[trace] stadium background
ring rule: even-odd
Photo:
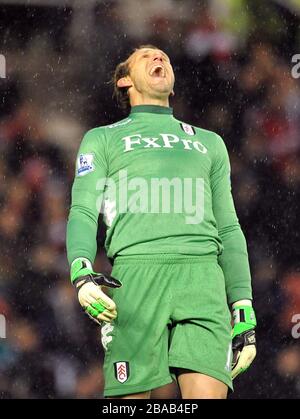
[[[0,398],[29,398],[102,397],[103,381],[101,366],[103,357],[98,328],[81,313],[74,289],[70,286],[65,249],[65,232],[76,151],[83,133],[89,128],[115,121],[124,116],[112,99],[112,87],[108,82],[117,63],[139,44],[152,43],[168,53],[174,66],[176,78],[175,95],[172,104],[176,116],[190,123],[218,132],[225,140],[231,156],[233,191],[240,222],[247,238],[258,322],[258,356],[249,372],[237,379],[233,398],[300,398],[300,340],[292,337],[292,315],[300,313],[299,232],[300,172],[300,79],[292,77],[292,56],[300,52],[300,1],[232,0],[196,1],[192,0],[46,1],[0,1],[0,53],[6,57],[6,78],[0,79],[0,311],[7,318],[7,339],[0,339]],[[104,226],[99,230],[99,244],[103,242]],[[102,267],[101,254],[96,263]]]

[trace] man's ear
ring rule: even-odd
[[[126,88],[126,87],[128,88],[132,86],[133,84],[130,77],[128,76],[127,76],[120,78],[117,82],[117,87],[122,88]]]
[[[170,94],[172,98],[174,95],[175,97],[175,93],[173,89]]]

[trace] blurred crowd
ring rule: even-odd
[[[176,117],[190,123],[216,132],[222,136],[229,150],[232,168],[232,187],[240,222],[247,239],[253,281],[254,303],[258,319],[258,356],[248,373],[237,379],[233,398],[300,398],[300,332],[295,315],[300,313],[300,243],[298,221],[300,213],[300,79],[291,77],[292,55],[298,53],[300,17],[274,2],[167,0],[151,1],[142,11],[134,0],[95,2],[94,8],[51,10],[17,6],[2,8],[1,28],[5,30],[0,52],[7,56],[7,78],[0,80],[0,312],[6,319],[7,339],[0,338],[0,398],[102,398],[103,383],[102,366],[103,356],[99,328],[81,313],[75,291],[70,284],[65,247],[65,234],[76,151],[83,133],[89,128],[110,123],[124,117],[112,99],[112,87],[109,81],[115,66],[139,44],[151,43],[166,51],[171,59],[176,76],[175,95],[171,102]],[[100,269],[109,269],[104,254],[100,252],[95,265]],[[99,246],[104,245],[105,227],[101,223],[98,236]],[[175,398],[178,392],[172,387],[168,390]],[[34,28],[29,21],[33,17],[36,23]],[[81,33],[87,44],[82,44]]]

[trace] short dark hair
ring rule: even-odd
[[[118,87],[117,84],[118,80],[129,75],[130,73],[129,64],[128,60],[133,53],[141,49],[147,48],[152,49],[160,49],[156,46],[149,44],[145,45],[141,45],[133,50],[127,57],[125,61],[122,62],[117,65],[112,78],[112,82],[114,90],[113,97],[116,98],[118,104],[123,110],[127,110],[130,106],[130,102],[128,92],[128,87]]]

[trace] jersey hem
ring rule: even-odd
[[[131,256],[118,256],[114,261],[114,265],[131,264],[149,264],[147,263],[156,264],[186,264],[197,263],[210,262],[217,263],[217,256],[215,255],[200,256],[196,256],[173,254],[175,255],[167,254],[154,254],[146,256],[144,255],[137,256],[139,255]]]

